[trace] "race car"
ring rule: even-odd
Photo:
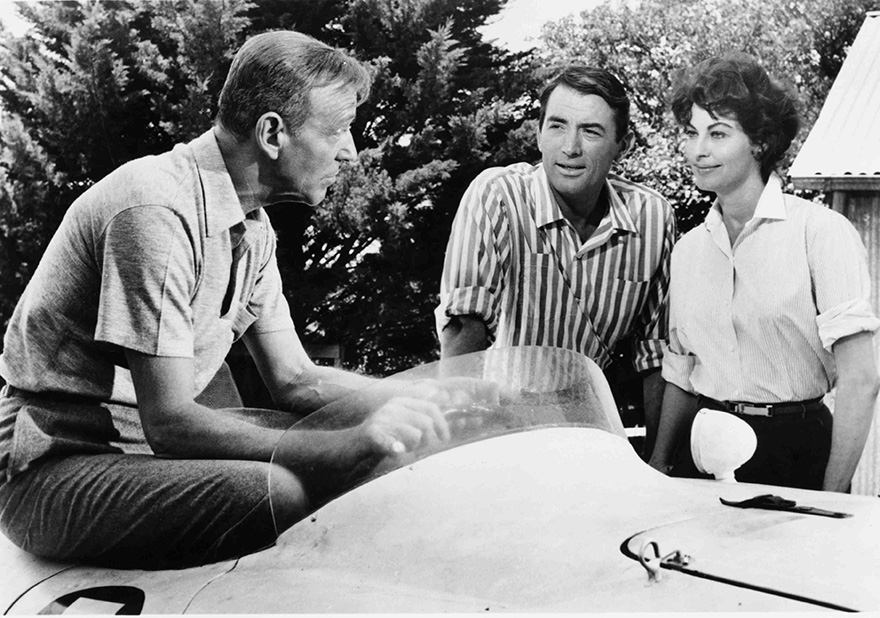
[[[177,571],[126,570],[53,562],[26,553],[0,539],[0,605],[7,614],[59,614],[478,612],[880,611],[880,502],[878,498],[739,483],[729,471],[743,461],[712,470],[721,480],[671,478],[646,465],[630,445],[603,372],[590,359],[571,351],[550,347],[500,348],[431,363],[388,378],[312,414],[293,426],[279,443],[273,462],[292,467],[312,493],[313,512],[280,534],[274,546],[236,559]],[[366,458],[340,471],[297,465],[293,446],[305,431],[344,432],[400,396],[421,396],[439,409],[450,426],[450,436],[382,458]],[[727,443],[725,418],[715,425],[700,416],[707,442],[692,445],[701,461],[717,460],[715,444]],[[268,478],[270,492],[280,491]]]

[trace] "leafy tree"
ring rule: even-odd
[[[539,158],[534,141],[537,90],[551,71],[568,60],[595,62],[619,72],[634,93],[638,148],[621,166],[624,174],[658,188],[675,203],[682,230],[696,222],[709,202],[691,184],[676,155],[677,133],[666,112],[666,93],[671,72],[719,49],[741,48],[756,54],[777,75],[789,78],[804,93],[808,123],[813,120],[866,10],[880,0],[730,0],[647,0],[637,5],[606,5],[547,27],[540,53],[510,54],[483,41],[477,28],[502,9],[507,0],[230,0],[80,1],[22,3],[19,10],[35,27],[22,38],[0,31],[0,179],[0,326],[4,324],[57,224],[74,197],[126,160],[165,150],[204,131],[211,124],[216,98],[232,54],[246,36],[271,28],[293,28],[352,51],[370,66],[376,78],[372,97],[360,108],[354,131],[361,155],[318,209],[286,204],[269,211],[280,235],[279,260],[296,322],[308,341],[324,339],[346,345],[349,366],[384,374],[437,357],[433,312],[449,227],[461,196],[470,180],[486,166]]]
[[[620,172],[661,192],[673,203],[680,234],[701,222],[711,203],[711,196],[696,189],[678,151],[680,132],[670,114],[668,96],[676,72],[714,54],[736,49],[754,55],[776,78],[788,81],[798,89],[803,103],[804,127],[789,152],[793,157],[817,117],[829,89],[868,10],[880,8],[879,0],[645,0],[637,4],[607,2],[593,9],[544,26],[540,52],[546,74],[569,62],[585,62],[608,68],[624,81],[633,102],[633,124],[637,139],[634,151],[620,164]],[[612,366],[606,371],[621,408],[640,408],[640,390],[629,366],[627,345],[617,345]]]
[[[2,33],[0,99],[3,109],[0,184],[0,319],[5,327],[14,305],[65,210],[82,191],[128,159],[163,151],[204,131],[213,119],[213,106],[233,52],[247,35],[271,28],[292,27],[353,51],[373,68],[376,79],[373,95],[360,111],[355,132],[362,164],[349,168],[325,204],[311,211],[300,205],[282,205],[270,211],[281,238],[279,257],[296,321],[308,339],[327,339],[347,345],[352,365],[375,373],[397,370],[436,356],[432,314],[449,223],[464,187],[481,167],[517,154],[524,147],[516,129],[532,110],[519,98],[530,86],[531,67],[525,55],[512,56],[483,42],[477,28],[501,9],[506,0],[264,0],[250,4],[240,0],[159,0],[155,2],[65,1],[20,4],[21,14],[35,26],[24,38]]]
[[[307,338],[345,342],[352,366],[382,375],[436,358],[438,349],[433,317],[443,257],[452,217],[467,184],[484,166],[508,162],[514,157],[535,156],[531,135],[526,141],[517,129],[533,111],[526,93],[535,90],[531,65],[525,55],[512,56],[483,42],[476,28],[504,4],[498,0],[459,2],[448,0],[354,0],[337,23],[323,24],[322,31],[334,33],[375,71],[373,95],[359,110],[355,134],[363,148],[358,166],[350,168],[325,201],[298,229],[305,229],[304,255],[280,257],[292,305]],[[273,221],[296,237],[297,224],[280,225],[280,218],[294,219],[300,215],[289,209],[273,213]]]
[[[134,158],[167,150],[176,142],[188,140],[210,126],[213,114],[212,105],[247,21],[240,14],[250,6],[241,0],[206,2],[194,0],[159,1],[148,4],[137,2],[66,2],[18,3],[19,12],[34,26],[23,38],[0,32],[0,103],[3,109],[0,135],[0,324],[5,328],[14,306],[53,233],[71,202],[92,184],[123,163]]]
[[[730,50],[740,50],[754,55],[774,77],[795,85],[802,99],[804,127],[789,154],[794,155],[817,117],[829,89],[868,10],[880,7],[878,0],[646,0],[635,5],[605,3],[596,8],[544,27],[542,53],[549,67],[576,60],[607,67],[618,74],[633,95],[637,149],[623,162],[622,173],[659,190],[674,203],[680,230],[686,231],[701,221],[711,200],[695,188],[678,155],[678,130],[668,111],[668,95],[675,73],[707,57]]]

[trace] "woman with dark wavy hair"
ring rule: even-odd
[[[855,229],[843,216],[820,205],[786,194],[776,168],[799,130],[796,95],[773,80],[753,58],[744,54],[728,54],[703,61],[679,77],[671,107],[683,131],[682,151],[698,187],[717,197],[704,222],[681,238],[673,251],[671,268],[669,345],[664,357],[663,376],[667,383],[656,445],[650,461],[655,468],[677,476],[699,475],[690,455],[689,426],[699,408],[723,410],[740,417],[755,430],[758,440],[755,455],[735,473],[740,481],[847,492],[865,444],[879,387],[872,337],[880,325],[870,306],[866,251]],[[836,385],[833,418],[822,399]]]

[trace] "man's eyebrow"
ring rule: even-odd
[[[341,114],[333,118],[325,119],[322,123],[325,129],[330,130],[335,130],[344,127],[349,127],[349,129],[356,119],[356,114],[349,114]]]
[[[576,126],[581,129],[601,129],[603,132],[609,130],[602,123],[596,122],[586,122],[584,123],[580,123]]]
[[[341,113],[333,116],[329,119],[332,123],[343,124],[348,123],[352,123],[356,118],[356,113],[347,113]]]
[[[597,122],[586,122],[582,123],[578,123],[576,126],[580,129],[601,129],[602,131],[606,131],[609,129],[601,123]],[[563,124],[569,124],[568,120],[564,118],[558,116],[554,116],[550,115],[552,116],[548,116],[545,122],[557,122]]]

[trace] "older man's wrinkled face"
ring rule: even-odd
[[[316,205],[324,199],[328,188],[336,181],[342,163],[357,160],[357,152],[351,132],[351,125],[355,118],[357,106],[357,94],[354,88],[336,85],[315,88],[310,94],[310,114],[303,125],[292,132],[287,133],[287,140],[275,167],[276,176],[273,180],[273,201],[300,201],[310,205]]]

